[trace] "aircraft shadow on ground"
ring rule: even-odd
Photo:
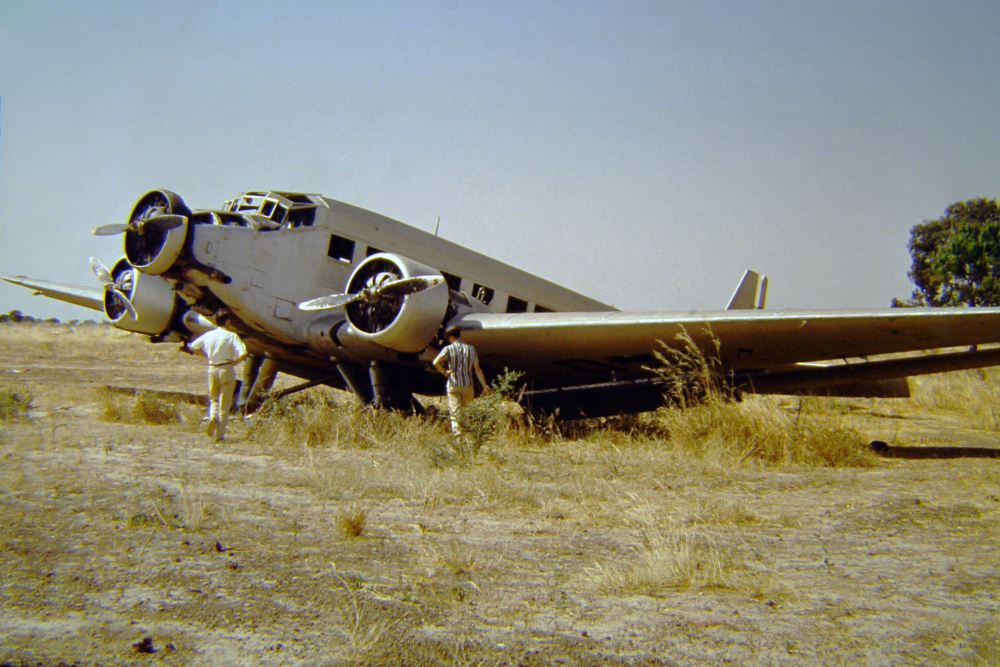
[[[967,458],[1000,458],[1000,449],[981,447],[927,446],[891,446],[882,441],[874,440],[869,445],[870,449],[877,454],[885,458],[912,459],[944,459]]]

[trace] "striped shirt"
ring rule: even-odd
[[[451,373],[448,377],[448,386],[474,386],[474,368],[478,361],[478,357],[474,348],[460,340],[456,340],[442,349],[440,353],[433,363],[437,364],[442,361],[447,361],[447,366]]]

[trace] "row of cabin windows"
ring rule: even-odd
[[[337,235],[331,235],[327,255],[334,259],[349,263],[353,262],[357,242]],[[472,296],[487,305],[491,304],[495,296],[495,289],[479,284],[474,284],[472,290]],[[514,296],[508,296],[506,309],[500,312],[514,313],[519,312],[528,312],[529,302]],[[447,272],[442,272],[450,290],[461,291],[461,277]],[[384,251],[368,245],[365,254],[366,258]],[[553,312],[553,310],[535,303],[534,312]]]

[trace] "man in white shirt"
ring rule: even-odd
[[[478,378],[485,396],[491,393],[487,382],[479,364],[477,353],[472,346],[461,341],[461,330],[456,326],[450,326],[445,333],[445,338],[449,344],[443,348],[433,363],[436,369],[447,377],[447,393],[453,434],[459,438],[465,430],[460,420],[460,414],[463,408],[475,398],[474,378]]]
[[[208,389],[210,405],[209,420],[206,431],[209,437],[214,436],[215,442],[223,442],[236,382],[235,366],[244,360],[248,354],[245,345],[236,334],[223,328],[228,319],[227,315],[223,314],[216,317],[217,328],[202,335],[182,347],[186,351],[201,351],[208,359]]]

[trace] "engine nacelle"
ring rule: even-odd
[[[117,287],[131,302],[136,314],[135,319],[111,292],[105,292],[104,303],[105,316],[117,327],[125,330],[148,335],[159,335],[168,329],[176,304],[175,294],[171,284],[162,277],[147,275],[136,270],[125,257],[115,263],[110,272],[111,278]]]
[[[178,194],[164,190],[158,190],[147,193],[137,201],[130,216],[130,223],[136,227],[126,231],[124,241],[125,255],[133,267],[146,274],[158,275],[169,269],[178,258],[183,250],[188,228],[187,218],[192,213]],[[177,215],[184,216],[184,223],[178,227],[166,230],[160,229],[150,225],[144,226],[140,223],[162,215]]]
[[[441,326],[448,312],[449,292],[447,285],[443,281],[437,285],[400,297],[384,295],[374,301],[360,300],[344,306],[351,329],[351,333],[381,347],[404,353],[419,353],[431,343]],[[441,277],[441,273],[436,269],[402,256],[389,253],[380,253],[371,256],[358,265],[348,281],[346,292],[354,295],[369,287],[404,278]]]

